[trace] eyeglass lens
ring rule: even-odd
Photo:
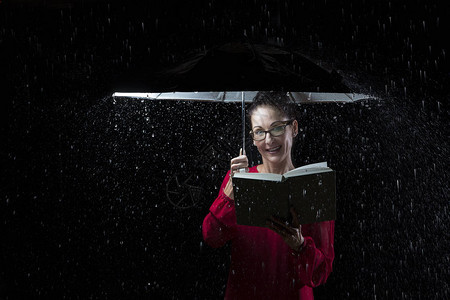
[[[282,125],[273,128],[267,131],[260,130],[256,130],[253,134],[254,139],[259,141],[265,139],[266,135],[267,132],[271,134],[273,136],[279,136],[283,134],[287,125]]]

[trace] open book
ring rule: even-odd
[[[336,217],[336,194],[335,171],[328,167],[326,162],[301,166],[282,175],[269,173],[236,173],[233,178],[233,185],[237,220],[237,224],[244,225],[266,227],[266,220],[272,216],[288,221],[292,219],[289,207],[293,206],[297,213],[301,225],[329,220],[334,220]]]

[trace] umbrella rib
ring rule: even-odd
[[[296,103],[294,98],[291,92],[288,92],[288,95],[291,101],[295,104]]]

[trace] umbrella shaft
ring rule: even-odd
[[[242,109],[241,107],[242,115],[242,148],[244,154],[245,152],[245,104],[244,93],[242,90]],[[245,168],[241,168],[240,170],[239,168],[239,172],[246,172],[246,170]]]
[[[242,124],[242,148],[245,153],[245,107],[244,92],[242,91]]]

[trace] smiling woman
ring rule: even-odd
[[[220,247],[230,240],[232,248],[231,264],[225,297],[227,299],[313,299],[313,288],[325,282],[331,272],[334,255],[334,220],[300,226],[296,212],[292,210],[292,224],[286,224],[273,217],[267,222],[267,228],[250,226],[237,225],[232,182],[233,174],[243,168],[247,168],[249,172],[270,173],[282,174],[295,168],[291,156],[293,141],[298,133],[298,122],[295,118],[295,103],[283,92],[261,92],[256,95],[248,112],[251,122],[252,129],[250,133],[257,148],[262,157],[263,164],[248,168],[248,158],[241,150],[240,156],[232,158],[230,169],[222,184],[218,196],[210,208],[209,214],[205,217],[202,228],[205,241],[212,247]]]

